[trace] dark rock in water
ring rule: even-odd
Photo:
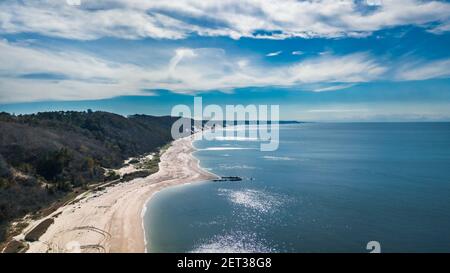
[[[219,179],[212,180],[215,182],[219,182],[232,181],[242,181],[242,178],[237,176],[224,176]]]

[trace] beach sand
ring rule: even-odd
[[[25,230],[23,234],[32,229],[42,221],[48,218],[54,218],[54,222],[41,237],[38,241],[31,243],[27,252],[145,252],[146,248],[152,248],[145,244],[142,216],[147,202],[156,192],[171,186],[200,181],[214,179],[216,176],[200,168],[197,159],[191,154],[195,149],[192,144],[193,136],[174,141],[167,151],[162,155],[158,172],[146,178],[140,178],[127,182],[120,183],[97,192],[89,192],[78,197],[76,202],[62,207],[47,217],[34,222]]]

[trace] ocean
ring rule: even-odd
[[[379,242],[382,252],[450,252],[450,123],[302,123],[281,125],[279,149],[273,152],[261,152],[257,141],[202,140],[194,143],[198,151],[194,153],[204,168],[220,176],[241,176],[243,181],[214,182],[208,181],[173,187],[159,192],[150,200],[144,218],[147,240],[151,246],[150,252],[369,252],[366,245],[371,241]]]

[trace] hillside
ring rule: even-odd
[[[103,182],[108,179],[103,168],[115,168],[120,166],[126,158],[155,151],[172,140],[170,130],[172,123],[178,118],[172,117],[158,117],[143,115],[136,115],[125,117],[113,113],[88,111],[86,112],[48,112],[29,115],[22,115],[16,116],[5,113],[0,113],[0,241],[4,236],[7,223],[16,218],[38,210],[65,196],[77,188],[82,188],[93,183]]]

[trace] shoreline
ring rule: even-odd
[[[166,187],[154,192],[153,193],[147,200],[143,205],[143,210],[142,208],[141,215],[142,227],[144,238],[144,252],[147,253],[150,248],[148,248],[149,243],[147,240],[145,225],[145,216],[146,212],[149,208],[149,204],[154,196],[164,190],[172,187],[185,186],[192,184],[192,182],[185,182],[187,183],[182,183]],[[199,182],[208,181],[206,180],[201,180],[197,181],[193,181],[194,183]]]
[[[144,178],[139,178],[112,186],[99,191],[81,195],[73,202],[60,208],[48,216],[31,223],[16,239],[23,239],[24,235],[46,219],[53,219],[54,221],[38,241],[29,243],[28,253],[43,252],[145,252],[149,249],[145,234],[144,216],[147,206],[154,194],[168,187],[215,179],[217,176],[201,168],[199,160],[192,155],[196,150],[193,144],[195,140],[195,134],[187,137],[173,141],[170,146],[161,156],[158,172]]]

